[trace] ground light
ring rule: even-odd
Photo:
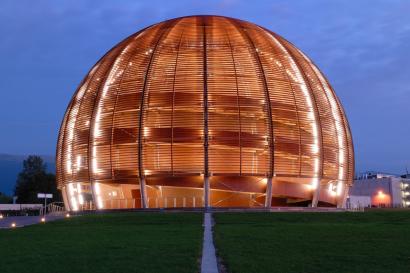
[[[43,223],[47,221],[46,220],[45,217],[42,217],[41,219],[41,223],[42,221]]]
[[[0,214],[0,219],[3,219],[4,218],[2,214]]]
[[[16,227],[16,223],[14,221],[11,225],[12,228],[15,228]]]
[[[65,216],[66,218],[70,218],[70,214],[68,212]]]

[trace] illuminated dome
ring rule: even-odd
[[[99,60],[81,83],[66,111],[59,134],[57,150],[57,186],[62,190],[66,206],[71,210],[86,209],[197,207],[259,207],[282,206],[344,206],[348,186],[352,184],[354,158],[351,134],[343,109],[330,84],[312,61],[293,45],[275,33],[249,22],[218,16],[190,16],[165,21],[139,31],[118,44]]]

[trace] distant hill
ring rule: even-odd
[[[21,171],[23,164],[23,160],[27,158],[28,155],[20,155],[0,154],[0,191],[10,196],[13,192],[18,173]],[[44,155],[40,155],[43,159],[47,166],[47,171],[55,173],[55,161],[54,156]]]

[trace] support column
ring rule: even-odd
[[[265,208],[271,208],[272,194],[272,177],[271,177],[267,178],[266,192],[265,203]]]
[[[147,209],[147,201],[146,201],[147,199],[145,189],[146,188],[145,185],[145,179],[146,178],[142,177],[140,179],[140,186],[141,202],[141,207],[145,209],[146,207]]]
[[[146,106],[149,103],[146,101],[148,96],[147,92],[148,81],[152,66],[154,55],[158,54],[157,48],[161,41],[172,29],[181,19],[179,19],[172,24],[172,21],[168,21],[168,23],[163,25],[157,37],[156,41],[150,55],[148,63],[144,76],[143,87],[141,93],[141,100],[139,109],[138,126],[138,167],[140,182],[141,204],[142,208],[146,208],[147,202],[146,203],[145,183],[143,157],[143,140],[144,122],[144,117],[143,117]]]
[[[317,207],[319,199],[321,187],[320,182],[319,180],[316,188],[315,190],[314,188],[312,202],[312,207]]]
[[[208,210],[210,207],[210,191],[209,178],[208,176],[204,176],[204,204],[205,210]]]
[[[344,183],[343,188],[341,195],[338,197],[337,204],[337,208],[346,208],[346,203],[348,192],[348,188],[346,184],[345,185]]]
[[[63,189],[61,191],[64,203],[65,210],[67,211],[71,211],[70,200],[69,196],[68,198],[67,189],[67,185],[61,188]]]
[[[204,207],[206,211],[210,208],[210,195],[209,174],[210,176],[209,169],[209,163],[208,150],[209,142],[208,119],[208,101],[207,78],[207,48],[206,25],[206,17],[202,17],[203,37],[203,96],[204,121],[204,182]]]
[[[242,37],[247,40],[252,49],[253,54],[260,73],[264,92],[266,112],[268,124],[268,136],[269,163],[269,168],[268,173],[266,193],[266,197],[269,196],[269,201],[265,198],[265,208],[271,208],[272,184],[272,179],[275,175],[274,166],[274,162],[275,158],[274,153],[275,149],[274,144],[274,130],[272,114],[272,108],[268,83],[265,71],[264,70],[264,66],[259,55],[260,54],[257,46],[252,38],[246,30],[242,23],[239,24],[233,21],[232,22]]]

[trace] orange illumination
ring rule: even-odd
[[[386,193],[382,190],[380,190],[375,194],[373,195],[371,199],[372,205],[377,206],[390,206],[392,201],[390,194]]]
[[[320,201],[336,204],[335,198],[320,197],[321,188],[332,180],[337,186],[333,195],[344,198],[343,191],[352,183],[354,171],[354,157],[352,139],[348,123],[341,104],[326,78],[313,62],[292,44],[273,32],[254,24],[236,19],[219,16],[188,16],[161,22],[137,32],[115,46],[90,70],[74,95],[62,122],[57,144],[56,175],[58,188],[68,187],[67,206],[72,210],[173,206],[200,207],[204,205],[203,199],[210,200],[212,206],[268,206],[270,200],[262,200],[271,191],[275,199],[304,200],[319,196]],[[84,193],[73,183],[82,183]],[[117,196],[109,194],[114,189],[119,192]],[[204,193],[215,191],[213,196]],[[292,203],[284,200],[283,205]]]

